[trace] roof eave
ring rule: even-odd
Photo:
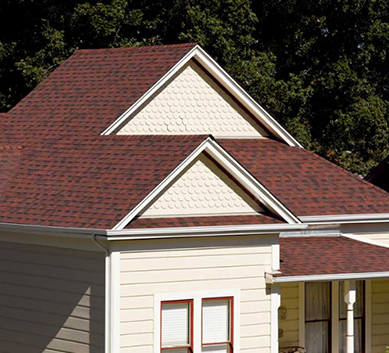
[[[370,272],[352,273],[330,274],[310,275],[288,276],[277,276],[277,273],[266,273],[265,275],[266,283],[270,284],[281,283],[311,282],[333,281],[356,280],[379,279],[385,278],[389,278],[389,271],[384,271],[380,272]]]
[[[166,238],[189,237],[219,236],[244,235],[278,234],[283,231],[302,230],[306,228],[306,225],[298,224],[283,224],[247,225],[192,227],[154,228],[130,229],[115,230],[92,228],[86,228],[66,227],[35,225],[7,223],[0,223],[0,232],[7,232],[36,235],[61,236],[77,238],[89,238],[97,236],[99,239],[110,240],[126,240],[147,239]]]
[[[190,227],[149,228],[135,229],[107,230],[108,240],[129,240],[144,239],[167,238],[195,237],[214,236],[245,235],[278,234],[281,232],[293,230],[303,230],[308,226],[300,224],[278,224],[254,225],[241,225]]]
[[[389,213],[374,213],[370,214],[354,214],[332,215],[326,215],[304,216],[300,216],[299,218],[303,223],[308,224],[314,225],[331,224],[351,224],[356,223],[354,224],[361,223],[384,223],[389,222]]]

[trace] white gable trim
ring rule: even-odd
[[[208,138],[202,143],[174,170],[148,195],[121,220],[112,230],[122,230],[134,217],[138,215],[154,202],[175,178],[183,172],[202,152],[206,152],[225,169],[241,184],[244,189],[250,193],[267,208],[284,219],[288,224],[301,224],[301,221],[277,199],[260,183],[245,169],[218,144],[212,138]]]
[[[229,93],[233,96],[274,135],[289,145],[302,148],[302,146],[263,108],[218,64],[198,45],[191,50],[172,68],[155,84],[111,125],[100,134],[105,135],[110,135],[120,126],[149,99],[187,63],[192,59],[196,59]]]

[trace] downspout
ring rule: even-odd
[[[111,273],[110,256],[110,252],[108,247],[106,247],[102,244],[96,239],[98,235],[94,234],[91,238],[92,242],[100,249],[104,251],[105,255],[105,352],[111,352]]]

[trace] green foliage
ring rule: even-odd
[[[278,0],[249,1],[244,0],[19,0],[0,1],[0,111],[7,111],[42,80],[77,48],[118,47],[197,41],[267,110],[272,114],[305,146],[355,173],[364,174],[387,154],[389,142],[389,3],[384,0],[318,0],[314,1]]]

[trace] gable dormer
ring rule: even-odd
[[[271,134],[219,84],[195,61],[191,60],[173,77],[169,80],[144,103],[116,133],[120,135],[176,135],[209,134],[219,138],[256,138],[267,137]]]
[[[109,126],[100,134],[105,135],[115,134],[134,135],[177,135],[210,134],[218,138],[274,138],[285,143],[290,146],[303,147],[268,113],[230,76],[197,44],[163,76]]]
[[[224,215],[252,215],[265,213],[265,208],[246,191],[216,163],[211,158],[205,154],[201,154],[196,160],[191,163],[181,175],[168,186],[165,190],[146,210],[142,212],[141,217],[147,218],[152,217],[168,217]]]

